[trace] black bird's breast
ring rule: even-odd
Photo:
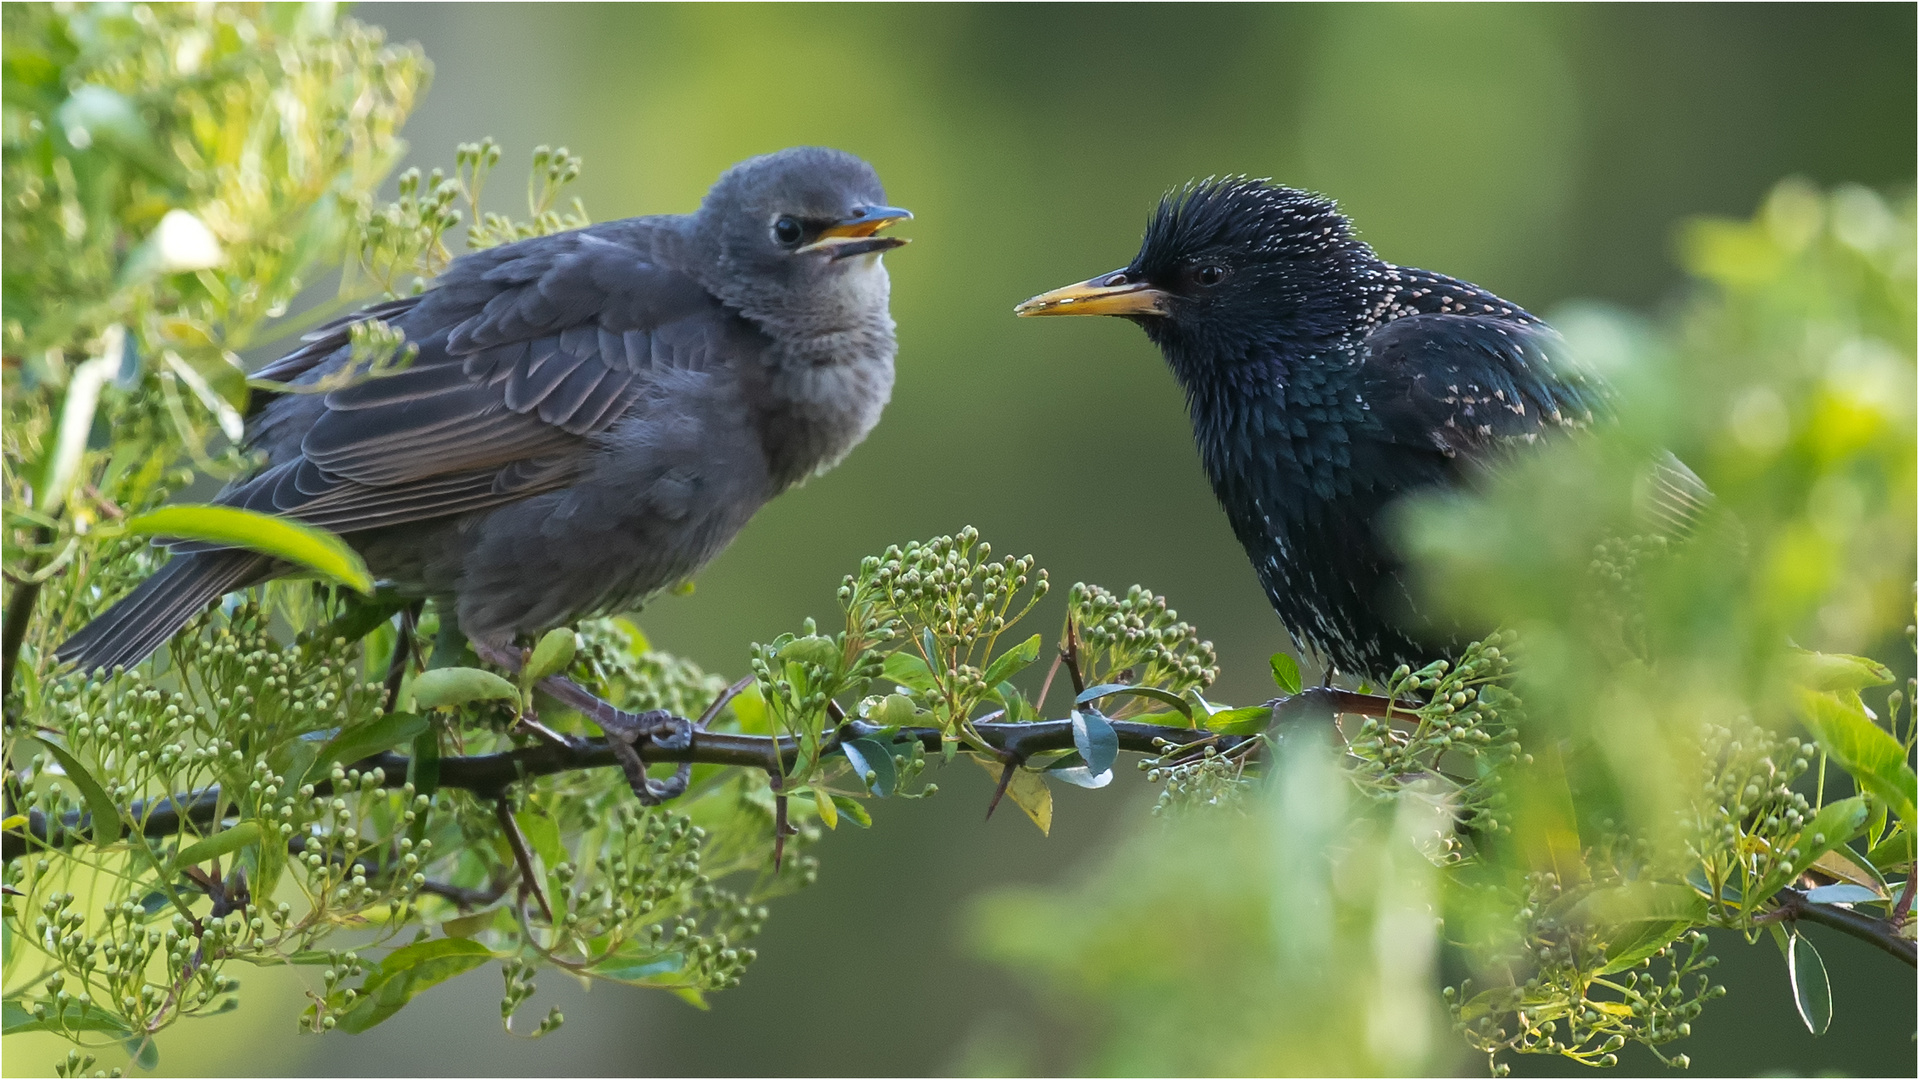
[[[1237,354],[1177,358],[1200,455],[1211,485],[1276,611],[1296,637],[1342,670],[1379,677],[1403,662],[1416,667],[1459,648],[1465,631],[1422,614],[1390,534],[1390,505],[1417,491],[1454,486],[1504,453],[1552,431],[1589,424],[1599,400],[1597,387],[1555,355],[1556,336],[1524,311],[1473,285],[1387,266],[1354,288],[1372,292],[1372,300],[1344,335],[1317,343],[1259,342]]]

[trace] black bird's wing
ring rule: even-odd
[[[1497,317],[1425,313],[1391,321],[1367,337],[1362,348],[1362,381],[1369,406],[1379,413],[1386,429],[1404,437],[1425,438],[1433,451],[1482,469],[1497,467],[1507,449],[1558,432],[1583,429],[1609,415],[1609,402],[1601,383],[1568,357],[1563,340],[1547,326]],[[1701,479],[1671,453],[1662,453],[1640,476],[1638,511],[1649,527],[1671,538],[1693,535],[1709,511],[1714,497]]]
[[[1562,340],[1546,326],[1506,318],[1442,314],[1419,314],[1390,321],[1368,335],[1361,346],[1360,382],[1365,400],[1389,434],[1420,441],[1446,457],[1490,465],[1503,449],[1557,431],[1585,428],[1607,409],[1601,385],[1566,357]]]
[[[289,396],[269,405],[257,424],[263,433],[279,424],[303,429],[294,453],[280,455],[259,476],[221,496],[221,503],[292,517],[344,533],[441,517],[506,503],[571,483],[594,436],[612,426],[664,369],[706,366],[724,312],[690,276],[646,262],[631,247],[579,232],[529,241],[461,259],[432,293],[372,308],[365,315],[393,319],[420,351],[404,371],[352,383],[324,394],[318,408]],[[269,379],[316,377],[345,362],[345,325],[257,374]]]

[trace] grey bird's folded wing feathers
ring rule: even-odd
[[[689,276],[643,261],[630,246],[564,233],[469,256],[450,269],[443,286],[408,306],[382,305],[420,350],[406,370],[333,389],[299,442],[299,452],[221,496],[221,503],[292,517],[342,533],[448,516],[514,501],[571,482],[594,437],[620,418],[664,368],[701,368],[713,362],[707,324],[725,317],[722,307]],[[330,359],[269,365],[284,375],[308,375],[344,364],[345,330],[335,328],[327,339],[338,342]],[[213,550],[213,545],[186,541],[170,545],[178,552]]]

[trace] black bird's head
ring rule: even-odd
[[[1244,176],[1195,182],[1165,195],[1150,220],[1137,256],[1124,268],[1033,297],[1014,309],[1020,316],[1109,315],[1128,317],[1142,326],[1178,369],[1265,353],[1309,349],[1350,329],[1363,312],[1355,281],[1378,263],[1371,250],[1353,235],[1350,222],[1328,198]]]
[[[729,303],[752,316],[801,331],[873,312],[885,315],[887,280],[879,255],[909,241],[877,234],[912,214],[887,204],[883,187],[871,165],[849,153],[822,147],[795,147],[741,162],[719,177],[691,219],[691,237],[703,265],[711,268],[707,286]]]

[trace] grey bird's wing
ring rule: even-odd
[[[367,378],[307,399],[290,394],[268,404],[256,419],[253,441],[270,453],[266,470],[220,497],[220,503],[292,517],[342,533],[445,517],[506,503],[571,483],[595,436],[619,419],[661,371],[709,365],[722,307],[689,275],[651,263],[628,245],[580,232],[535,239],[466,257],[455,264],[432,293],[371,308],[360,316],[389,318],[420,349],[414,362],[398,373]],[[348,360],[345,322],[257,374],[264,379],[311,381],[337,371]],[[176,551],[206,550],[205,546],[184,542]]]
[[[304,347],[257,372],[264,379],[312,385],[350,363],[350,324],[366,318],[386,318],[420,349],[414,363],[396,374],[352,382],[327,392],[274,394],[249,418],[248,445],[268,454],[264,471],[218,496],[218,503],[287,516],[343,533],[441,518],[500,505],[572,483],[602,434],[666,371],[705,368],[719,363],[725,309],[689,276],[648,260],[635,248],[586,231],[529,240],[463,257],[430,293],[374,306],[319,331]],[[56,656],[88,670],[137,663],[219,595],[275,575],[269,558],[204,542],[171,540],[174,560],[61,645]]]

